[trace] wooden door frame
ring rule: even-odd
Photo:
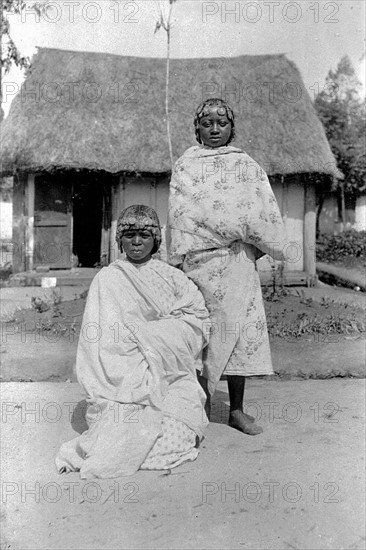
[[[108,265],[110,261],[110,248],[111,222],[112,212],[111,208],[112,200],[112,186],[107,182],[103,184],[102,199],[102,217],[101,234],[100,257],[100,262],[102,266]]]
[[[26,270],[26,255],[27,239],[26,235],[27,215],[26,192],[28,173],[21,171],[16,171],[13,177],[13,214],[12,218],[13,232],[12,238],[13,242],[13,256],[12,260],[14,273],[18,273]]]
[[[25,234],[25,269],[30,271],[34,269],[35,249],[35,240],[34,217],[35,212],[36,174],[34,173],[28,173],[25,186],[25,215],[26,219]],[[73,202],[71,202],[70,221],[70,255],[72,254],[73,246],[73,225],[74,221],[73,210]],[[74,186],[72,182],[71,193],[72,197]],[[70,258],[70,269],[72,267]]]

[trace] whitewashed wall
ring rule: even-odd
[[[319,218],[319,227],[320,233],[335,235],[343,231],[343,225],[339,218],[338,205],[336,196],[330,194],[325,198]],[[346,225],[345,229],[354,229],[357,231],[366,231],[366,193],[356,199],[355,208],[354,210],[350,209],[346,209]]]
[[[291,180],[284,180],[278,179],[271,182],[272,188],[279,206],[284,222],[289,243],[285,253],[289,259],[284,268],[288,271],[303,271],[304,267],[303,246],[304,216],[304,185],[298,176],[294,176]],[[279,262],[274,262],[270,257],[266,256],[258,261],[258,270],[265,271],[271,270],[273,265],[279,264]]]
[[[355,216],[355,221],[354,228],[358,231],[366,231],[366,194],[361,195],[363,196],[358,197],[356,201]]]
[[[167,218],[169,187],[168,179],[156,181],[154,177],[144,178],[129,177],[121,179],[119,184],[112,189],[112,213],[110,247],[110,262],[121,256],[115,242],[115,236],[118,216],[123,209],[133,204],[143,204],[153,207],[157,212],[162,225],[166,224]],[[279,180],[272,182],[272,187],[282,214],[289,239],[291,244],[287,250],[290,261],[286,263],[286,271],[303,271],[304,266],[303,255],[304,202],[304,185],[298,176],[294,176],[293,180],[285,182]],[[274,262],[267,255],[257,263],[260,271],[270,271]]]
[[[12,223],[13,207],[12,202],[6,202],[0,201],[0,236],[1,240],[6,240],[11,241],[12,237]]]
[[[110,262],[118,258],[122,255],[118,250],[115,240],[117,222],[120,212],[125,208],[134,204],[143,204],[154,208],[158,215],[161,225],[165,225],[167,220],[169,189],[169,183],[168,179],[157,181],[154,177],[144,178],[129,177],[127,178],[121,178],[119,185],[113,188],[112,193],[112,211],[110,249]]]

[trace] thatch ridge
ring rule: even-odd
[[[1,159],[5,173],[14,168],[30,171],[69,169],[101,170],[112,173],[136,171],[162,173],[170,170],[165,121],[165,59],[129,57],[109,54],[39,48],[19,94],[13,101],[9,115],[2,125],[2,146]],[[283,55],[262,55],[226,58],[172,59],[170,97],[171,125],[174,157],[178,158],[187,147],[195,144],[193,114],[199,102],[208,97],[225,95],[235,110],[237,139],[233,144],[246,150],[270,174],[314,173],[339,175],[322,126],[296,66]]]

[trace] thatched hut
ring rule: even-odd
[[[113,260],[117,253],[114,241],[116,219],[121,209],[132,203],[140,202],[156,207],[163,224],[166,220],[170,167],[165,121],[165,60],[118,56],[106,54],[41,48],[33,60],[32,66],[3,126],[1,159],[4,173],[14,174],[14,242],[22,245],[14,249],[14,272],[46,264],[53,268],[69,268],[77,257],[80,266],[88,266]],[[208,59],[172,59],[171,65],[170,104],[173,153],[177,159],[186,148],[196,143],[192,124],[194,109],[203,98],[219,96],[231,101],[236,114],[236,144],[246,150],[268,173],[293,244],[287,270],[298,277],[315,275],[315,225],[316,217],[315,186],[325,185],[338,172],[323,129],[297,69],[284,55]]]

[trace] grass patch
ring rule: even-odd
[[[361,309],[345,304],[339,303],[328,297],[323,297],[318,301],[306,296],[304,291],[291,291],[285,288],[283,292],[279,291],[275,294],[269,294],[264,303],[266,312],[268,331],[271,338],[297,339],[315,334],[324,335],[338,334],[343,335],[356,335],[366,331],[365,312]]]
[[[351,305],[339,303],[328,297],[322,297],[319,302],[306,295],[304,291],[277,287],[274,292],[272,288],[264,289],[264,303],[267,319],[268,331],[271,338],[298,339],[315,334],[325,335],[330,334],[357,335],[366,331],[365,314],[363,310]],[[80,295],[75,300],[61,301],[59,295],[55,292],[49,297],[31,297],[32,309],[16,311],[13,321],[17,324],[25,323],[27,327],[34,327],[34,331],[41,331],[50,335],[61,335],[67,337],[79,333],[86,300],[87,292]],[[356,292],[354,298],[358,298]]]
[[[318,314],[310,315],[306,313],[298,313],[295,319],[289,322],[283,319],[280,313],[270,313],[267,317],[268,332],[271,337],[290,338],[299,338],[306,335],[318,334],[322,335],[339,334],[351,335],[365,332],[365,322],[357,317],[356,312],[349,315],[340,314],[336,312],[323,316]]]

